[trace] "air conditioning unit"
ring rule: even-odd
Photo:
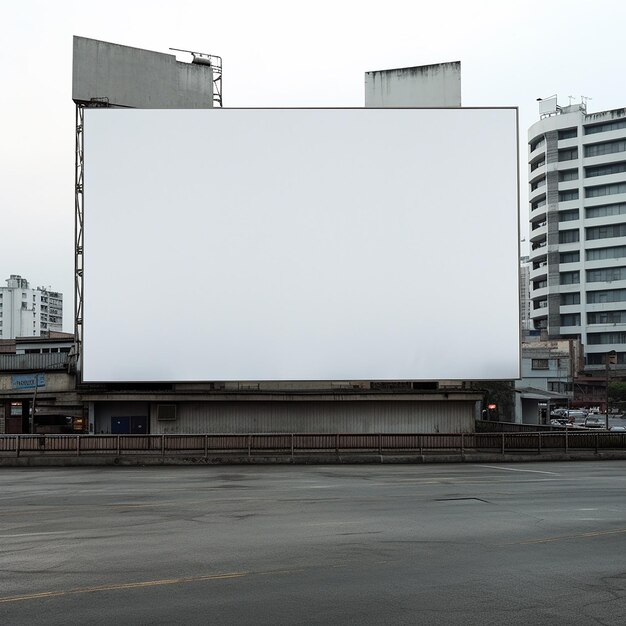
[[[174,421],[177,419],[176,412],[176,404],[158,404],[157,407],[157,421]]]

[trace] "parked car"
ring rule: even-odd
[[[626,426],[613,426],[608,429],[612,432],[626,432]]]
[[[574,419],[584,420],[588,417],[588,413],[584,410],[574,409],[564,411],[563,417],[567,418],[571,421]]]
[[[594,416],[590,416],[585,419],[584,424],[585,428],[593,428],[600,429],[605,427],[605,420],[600,417]]]

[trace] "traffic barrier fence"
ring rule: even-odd
[[[188,455],[206,457],[213,454],[262,455],[289,455],[327,453],[342,454],[420,454],[489,452],[512,453],[538,453],[553,451],[626,449],[626,432],[614,433],[606,431],[562,432],[541,432],[457,433],[353,434],[258,434],[209,434],[103,435],[0,435],[0,456],[73,455],[79,456],[128,455],[165,456]]]

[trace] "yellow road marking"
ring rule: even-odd
[[[121,583],[73,589],[62,591],[54,591],[33,593],[29,594],[0,597],[0,604],[16,602],[36,599],[58,597],[75,594],[92,593],[105,591],[147,588],[157,586],[182,584],[187,583],[238,578],[248,576],[251,572],[235,572],[233,573],[176,578],[128,583]]]

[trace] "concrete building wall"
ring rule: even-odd
[[[38,388],[38,393],[44,394],[50,392],[73,392],[75,389],[75,376],[62,371],[56,372],[47,371],[39,374],[43,379],[43,385]],[[4,397],[22,395],[32,396],[35,389],[24,390],[14,388],[13,377],[22,374],[20,373],[0,371],[0,391]]]
[[[522,415],[521,423],[526,424],[540,424],[538,401],[533,399],[521,399]]]
[[[526,343],[522,343],[522,359],[521,380],[517,382],[517,387],[527,387],[548,392],[560,393],[572,395],[572,387],[574,375],[576,371],[575,356],[575,349],[567,339],[560,341],[553,341]]]
[[[365,107],[461,107],[461,62],[456,62],[404,68],[365,72]]]
[[[94,99],[105,99],[111,105],[135,108],[209,108],[213,106],[213,71],[210,66],[176,61],[175,55],[156,52],[75,36],[73,42],[73,74],[72,99],[76,102],[88,102]]]

